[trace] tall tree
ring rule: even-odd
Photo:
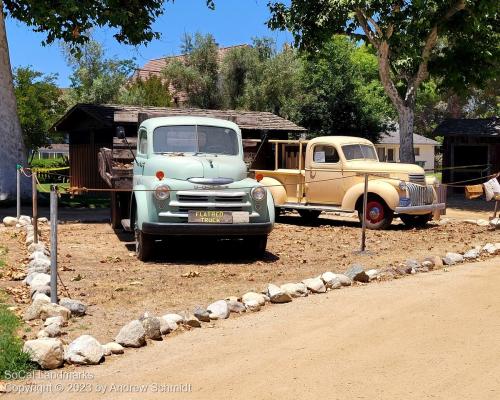
[[[71,47],[65,46],[64,50],[69,66],[72,67],[73,71],[70,77],[71,85],[68,94],[68,103],[93,103],[100,104],[116,102],[121,89],[136,66],[133,60],[122,60],[115,57],[106,59],[103,47],[98,41],[90,40],[79,47],[77,55],[71,51]]]
[[[122,88],[118,97],[118,103],[122,104],[146,106],[167,107],[171,105],[172,101],[168,82],[156,76],[151,76],[146,79],[137,78]]]
[[[183,58],[169,62],[163,72],[165,76],[170,82],[177,93],[184,93],[187,95],[189,105],[202,108],[211,109],[221,108],[222,104],[221,89],[219,82],[219,59],[218,46],[214,38],[211,34],[204,35],[196,33],[192,42],[190,35],[184,37],[183,51],[189,51]]]
[[[0,0],[0,91],[1,95],[0,108],[0,138],[3,144],[0,148],[0,201],[15,196],[15,172],[16,164],[25,161],[24,145],[22,138],[22,132],[17,112],[5,25],[5,14],[25,23],[36,31],[46,33],[45,45],[59,39],[71,44],[75,50],[90,39],[86,33],[93,27],[102,27],[107,26],[117,30],[114,36],[118,42],[134,45],[148,42],[160,36],[151,26],[163,12],[163,4],[170,0],[130,0],[126,1],[106,0],[85,0],[81,1],[65,0],[36,1],[32,0]],[[208,7],[214,7],[213,0],[206,0]],[[29,188],[26,184],[25,192]]]
[[[50,143],[52,139],[59,139],[50,134],[49,130],[52,125],[64,112],[66,108],[66,104],[62,99],[61,92],[56,83],[56,75],[45,75],[32,69],[31,67],[19,67],[14,70],[14,84],[17,103],[18,113],[22,129],[25,146],[32,151]]]
[[[345,33],[356,39],[372,45],[377,51],[379,76],[386,93],[397,110],[401,141],[400,158],[403,162],[414,162],[413,135],[415,106],[417,90],[431,73],[446,77],[447,84],[458,86],[471,80],[480,85],[491,69],[496,69],[499,53],[498,40],[498,0],[441,0],[419,1],[390,0],[327,0],[321,1],[291,0],[290,6],[272,0],[269,4],[272,15],[269,25],[274,28],[291,30],[299,46],[312,51],[330,38],[333,33]],[[439,40],[444,44],[437,46]]]

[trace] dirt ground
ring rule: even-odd
[[[393,400],[400,399],[472,399],[483,400],[500,398],[500,346],[500,305],[498,298],[500,256],[480,263],[466,264],[408,278],[345,289],[295,300],[290,304],[267,306],[261,312],[220,322],[212,329],[198,329],[157,342],[137,350],[128,350],[124,356],[109,357],[103,365],[84,368],[68,368],[70,372],[86,373],[89,378],[79,380],[39,379],[30,383],[59,388],[48,394],[25,394],[23,398],[74,399],[246,399],[276,399],[307,398],[348,400],[353,399]],[[168,385],[186,384],[184,393],[161,393]],[[130,392],[134,387],[141,393]]]
[[[296,215],[282,217],[270,236],[266,255],[261,259],[254,259],[248,256],[243,243],[182,240],[159,245],[155,260],[148,263],[138,262],[133,252],[133,236],[114,232],[106,222],[84,223],[67,221],[59,225],[59,267],[61,280],[65,284],[59,286],[59,295],[80,299],[89,304],[88,315],[72,321],[63,340],[69,341],[83,333],[90,333],[103,343],[112,340],[123,325],[147,311],[160,315],[192,308],[197,304],[206,305],[210,302],[232,295],[240,295],[251,290],[263,291],[269,281],[278,284],[299,281],[326,271],[343,272],[353,263],[361,263],[367,268],[383,268],[411,258],[422,259],[431,255],[443,255],[448,251],[464,251],[475,245],[500,241],[500,233],[493,233],[485,228],[451,220],[445,225],[431,224],[426,229],[408,229],[398,222],[386,231],[367,231],[368,255],[357,255],[361,231],[357,219],[325,216],[309,227]],[[7,261],[12,267],[28,261],[22,234],[14,235],[12,229],[0,228],[0,242],[9,247]],[[12,282],[0,279],[0,287],[16,287],[18,291],[23,291],[27,302],[27,289],[19,282]],[[25,337],[33,337],[40,328],[34,327]],[[44,226],[42,232],[43,239],[47,241],[48,227]],[[481,218],[487,218],[488,214],[481,212]],[[184,277],[190,273],[196,277]]]

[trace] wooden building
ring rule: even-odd
[[[58,121],[54,124],[53,129],[59,132],[67,133],[69,137],[70,183],[71,187],[103,188],[110,187],[101,177],[98,168],[98,153],[101,148],[113,148],[113,139],[116,134],[117,127],[122,126],[125,130],[126,136],[132,138],[137,136],[139,121],[153,117],[178,116],[201,116],[218,118],[233,121],[241,128],[244,141],[245,157],[250,160],[257,150],[259,145],[258,140],[265,136],[269,139],[287,139],[289,134],[298,135],[306,130],[287,120],[268,112],[239,111],[231,110],[209,110],[189,108],[171,108],[143,107],[116,105],[77,104],[73,107]],[[274,165],[274,159],[271,151],[261,151],[254,165],[260,168]]]
[[[500,117],[481,119],[448,119],[442,122],[434,131],[435,136],[444,136],[443,149],[443,182],[447,183],[468,180],[472,184],[482,182],[486,176],[500,171]]]

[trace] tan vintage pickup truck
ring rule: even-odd
[[[439,182],[433,177],[426,177],[423,168],[412,164],[390,163],[380,162],[373,144],[368,140],[356,137],[326,136],[308,140],[271,140],[275,151],[275,170],[255,170],[255,176],[272,194],[277,211],[286,210],[297,210],[302,217],[308,219],[315,219],[324,211],[351,213],[357,211],[361,222],[362,215],[365,174],[369,174],[366,224],[369,229],[385,229],[390,225],[394,217],[398,216],[407,226],[422,226],[445,209],[445,202],[441,193]]]

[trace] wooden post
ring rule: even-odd
[[[21,170],[22,166],[18,164],[16,166],[16,183],[17,187],[16,208],[16,217],[18,221],[19,221],[21,214]]]
[[[50,286],[51,302],[57,304],[57,247],[58,249],[57,240],[58,212],[58,198],[57,185],[51,185],[50,198],[50,243],[51,249],[50,254],[51,258],[50,273]]]
[[[365,174],[364,181],[364,190],[363,201],[362,222],[362,227],[361,246],[360,251],[365,253],[366,247],[366,216],[367,206],[368,184],[368,174]]]
[[[37,173],[33,169],[32,174],[32,222],[34,230],[34,238],[33,240],[35,244],[38,243],[38,216],[37,193]]]

